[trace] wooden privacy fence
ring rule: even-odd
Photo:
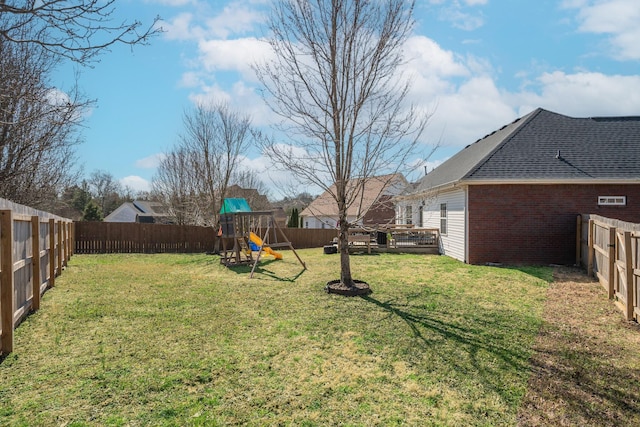
[[[0,209],[0,353],[6,355],[14,350],[14,329],[29,313],[40,308],[40,299],[45,290],[55,285],[55,277],[59,275],[72,254],[73,225],[72,221],[38,211],[0,199],[0,208],[10,207],[12,209]]]
[[[216,237],[215,229],[209,227],[189,226],[158,224],[100,222],[76,222],[75,227],[75,254],[127,253],[198,253],[214,251]]]
[[[94,222],[76,222],[75,227],[75,254],[124,253],[197,253],[214,251],[217,237],[214,229],[210,227],[155,224]],[[296,249],[305,248],[321,247],[329,243],[337,234],[337,230],[327,229],[323,230],[284,228],[284,233]],[[261,235],[265,231],[258,229],[255,234]]]
[[[614,299],[617,307],[621,310],[627,320],[640,321],[640,224],[634,224],[593,215],[583,215],[580,230],[580,244],[583,262],[589,275],[597,277],[599,281],[608,293],[609,298]],[[586,239],[586,256],[584,256],[585,241]]]

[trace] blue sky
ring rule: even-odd
[[[417,0],[415,33],[405,47],[407,70],[414,78],[411,95],[412,101],[434,113],[422,140],[427,148],[439,142],[440,146],[428,160],[432,168],[465,146],[538,107],[575,117],[640,114],[640,3],[636,0]],[[233,108],[251,115],[254,125],[267,127],[273,117],[258,94],[260,87],[251,69],[251,64],[268,55],[268,46],[261,41],[269,0],[202,1],[198,0],[119,0],[117,4],[119,16],[149,22],[159,14],[165,32],[146,46],[135,47],[117,46],[92,68],[80,69],[79,85],[86,96],[97,101],[96,106],[87,116],[83,133],[85,142],[78,147],[78,155],[87,175],[96,170],[108,171],[123,184],[134,190],[147,190],[159,158],[175,143],[182,128],[182,113],[196,102],[211,99],[227,101]],[[286,174],[272,172],[268,162],[257,150],[251,150],[243,166],[254,169],[273,190],[273,198],[288,179]],[[53,82],[63,90],[69,87],[74,77],[73,66],[61,67]]]

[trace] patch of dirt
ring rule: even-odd
[[[518,426],[621,426],[640,425],[640,328],[636,322],[627,322],[599,283],[586,275],[583,270],[557,266],[554,272],[554,282],[550,284],[544,310],[542,326],[538,335],[531,360],[532,371],[527,390],[518,414]]]
[[[339,280],[333,280],[328,282],[325,287],[326,292],[340,295],[345,296],[359,296],[368,295],[373,292],[370,287],[366,282],[358,280],[354,280],[354,284],[352,286],[348,286],[343,283]]]

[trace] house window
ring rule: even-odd
[[[440,232],[443,236],[447,234],[447,205],[446,203],[442,203],[441,205],[440,203]]]
[[[601,206],[626,206],[626,196],[598,196],[598,205]]]
[[[408,205],[410,206],[406,206],[405,217],[405,224],[409,225],[413,224],[412,217],[412,206]]]
[[[418,211],[418,227],[421,228],[423,227],[423,210],[424,210],[423,206],[419,206]]]

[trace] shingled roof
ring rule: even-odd
[[[356,216],[359,214],[363,214],[370,210],[382,195],[397,195],[408,183],[402,174],[390,174],[388,175],[372,177],[368,178],[364,186],[364,195],[359,189],[353,199],[359,203],[354,202],[347,208],[347,216]],[[300,213],[301,216],[322,217],[338,217],[338,207],[333,195],[336,191],[336,187],[334,183],[328,190],[311,202],[311,204]],[[346,185],[350,187],[358,185],[357,180],[352,180]]]
[[[640,116],[626,117],[607,117],[573,118],[539,108],[466,147],[438,167],[405,192],[406,195],[426,192],[458,183],[501,183],[534,182],[538,183],[575,182],[640,183]]]

